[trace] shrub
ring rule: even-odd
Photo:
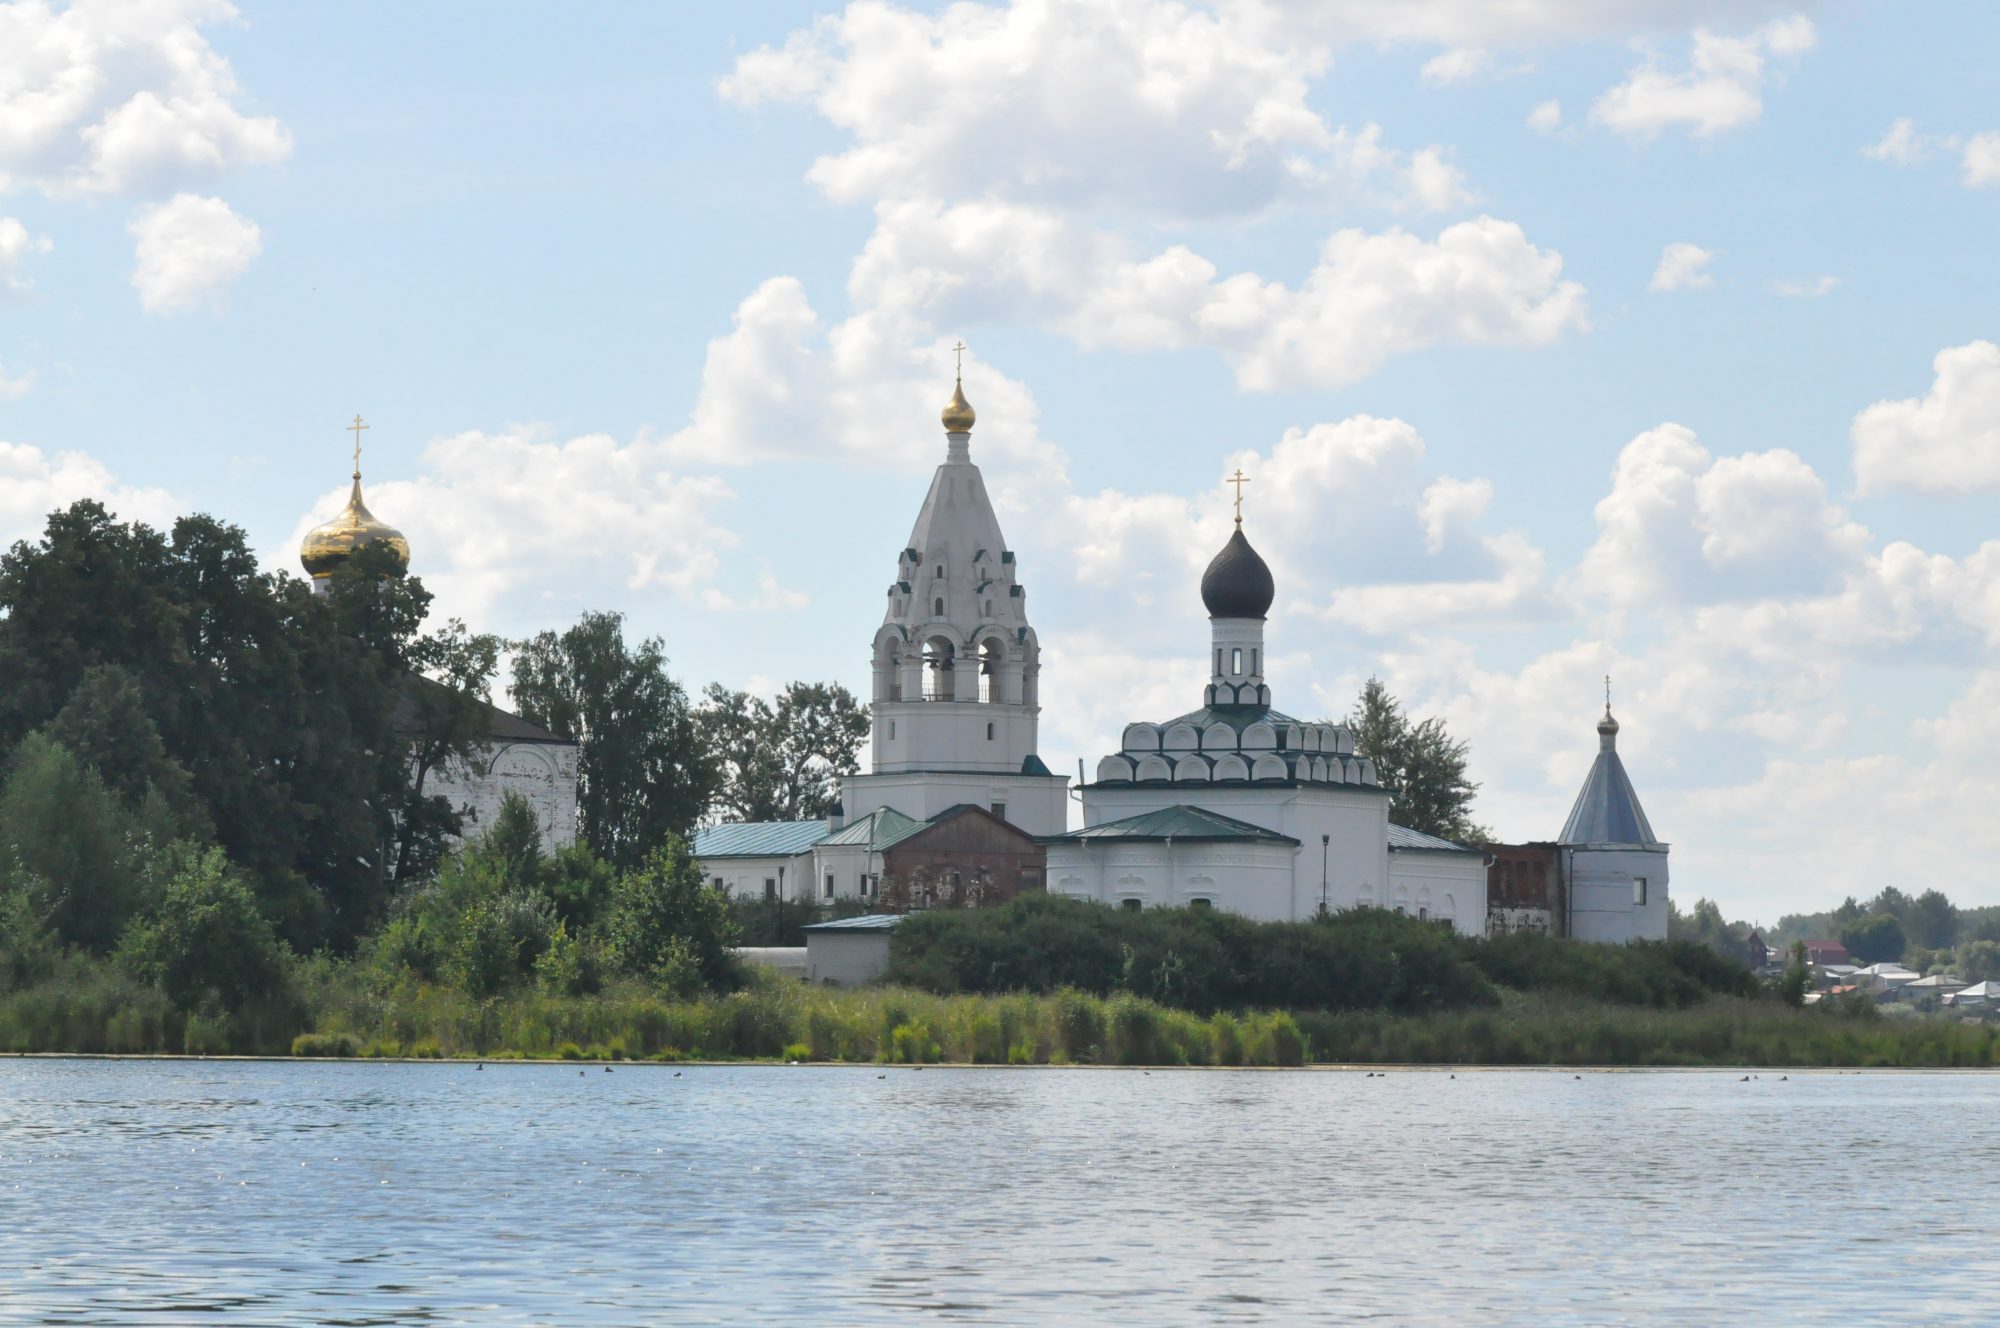
[[[789,1062],[806,1062],[814,1059],[811,1048],[808,1044],[801,1042],[786,1044],[781,1053],[781,1058]]]
[[[324,1057],[351,1058],[361,1053],[361,1041],[351,1033],[328,1033],[309,1032],[298,1035],[291,1042],[291,1054],[295,1057]]]
[[[254,894],[217,848],[192,856],[168,883],[154,916],[129,927],[120,952],[124,962],[137,974],[160,987],[178,1009],[209,1014],[231,1011],[284,991],[287,977],[287,953],[258,907]]]

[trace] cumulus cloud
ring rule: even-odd
[[[1701,28],[1694,33],[1689,67],[1681,72],[1664,69],[1654,52],[1621,83],[1604,93],[1592,106],[1592,119],[1622,135],[1649,139],[1670,128],[1683,127],[1698,137],[1708,137],[1753,122],[1761,116],[1768,57],[1794,57],[1813,47],[1817,36],[1812,23],[1801,15],[1768,24],[1744,38],[1723,37]]]
[[[1537,104],[1530,112],[1527,118],[1527,124],[1538,133],[1547,134],[1552,133],[1561,128],[1563,123],[1563,116],[1560,100],[1550,99]]]
[[[36,538],[44,527],[48,514],[85,498],[100,500],[121,519],[145,522],[159,528],[167,527],[181,511],[177,500],[164,489],[127,485],[100,459],[81,452],[60,452],[52,455],[34,446],[0,440],[0,549],[18,540]]]
[[[1857,488],[1863,493],[1899,488],[1938,493],[1981,491],[2000,488],[2000,345],[1980,340],[1940,351],[1933,360],[1934,382],[1924,397],[1879,401],[1857,414],[1851,434]]]
[[[717,477],[675,472],[659,442],[642,439],[622,443],[601,433],[561,439],[525,426],[494,432],[474,430],[436,439],[425,445],[417,478],[371,482],[365,489],[371,512],[405,532],[411,542],[413,567],[438,598],[438,613],[513,632],[574,610],[569,605],[551,615],[546,599],[570,585],[617,585],[629,596],[659,593],[712,607],[768,608],[796,603],[781,585],[756,581],[740,592],[734,584],[741,571],[724,557],[741,542],[715,515],[735,494]],[[296,567],[296,548],[306,531],[336,514],[348,499],[345,486],[325,492],[283,546],[268,555],[275,566]]]
[[[48,252],[53,246],[47,236],[33,236],[21,221],[12,217],[0,217],[0,301],[24,295],[32,289],[32,281],[22,273],[28,255]]]
[[[1634,438],[1619,454],[1608,495],[1594,509],[1599,535],[1581,561],[1569,586],[1577,596],[1627,608],[1645,608],[1664,603],[1711,602],[1828,591],[1860,560],[1866,533],[1829,499],[1823,481],[1798,455],[1783,449],[1715,459],[1687,427],[1667,422]]]
[[[1967,187],[1979,188],[2000,183],[2000,130],[1974,135],[1964,143],[1961,152],[1962,178]]]
[[[274,163],[290,153],[290,135],[275,118],[245,114],[231,67],[211,48],[201,28],[234,19],[236,10],[223,0],[155,0],[141,4],[86,0],[56,8],[44,0],[23,0],[0,8],[0,193],[29,188],[50,196],[152,193],[213,177],[233,167]]]
[[[1774,294],[1787,298],[1817,298],[1829,294],[1838,286],[1840,279],[1832,275],[1821,275],[1814,278],[1790,279],[1774,279],[1769,284],[1769,288]]]
[[[1328,47],[1298,27],[1279,35],[1254,7],[1226,6],[1214,12],[1171,4],[1019,0],[1003,6],[956,4],[933,16],[887,4],[858,3],[742,57],[718,88],[737,104],[806,103],[854,139],[854,147],[819,158],[809,177],[833,199],[1004,197],[1030,203],[1190,216],[1253,212],[1286,200],[1316,200],[1409,170],[1409,158],[1381,146],[1379,130],[1335,127],[1309,105],[1308,87],[1329,65]]]
[[[1490,72],[1493,66],[1491,53],[1479,47],[1456,47],[1443,52],[1427,61],[1420,70],[1420,78],[1425,84],[1435,87],[1472,81]]]
[[[1714,253],[1691,243],[1677,242],[1666,245],[1649,283],[1649,291],[1662,292],[1713,287],[1714,281],[1706,269],[1714,257]]]
[[[1915,120],[1905,117],[1893,121],[1890,128],[1881,139],[1862,148],[1863,155],[1871,159],[1898,165],[1909,165],[1930,156],[1933,140],[1917,131]]]
[[[131,223],[137,263],[131,280],[147,313],[175,313],[202,305],[218,308],[225,288],[244,273],[263,250],[259,226],[234,212],[223,200],[182,193],[167,202],[142,209]]]

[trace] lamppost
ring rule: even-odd
[[[1328,872],[1327,868],[1330,845],[1330,834],[1322,834],[1322,848],[1323,852],[1322,869],[1322,897],[1320,915],[1325,918],[1328,914]]]
[[[775,903],[774,928],[778,942],[782,943],[783,938],[782,929],[783,925],[782,920],[784,888],[786,865],[781,863],[778,868],[778,886]]]

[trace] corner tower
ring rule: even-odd
[[[1616,748],[1620,725],[1611,712],[1608,677],[1605,710],[1597,725],[1600,749],[1558,840],[1569,899],[1569,935],[1582,940],[1619,943],[1638,939],[1665,940],[1668,920],[1668,846],[1656,838]]]
[[[847,816],[856,818],[882,805],[924,821],[957,804],[977,804],[1035,836],[1062,832],[1067,826],[1067,779],[1052,775],[1038,756],[1039,644],[1026,615],[1026,593],[969,447],[976,414],[964,395],[961,376],[942,414],[947,446],[886,592],[887,606],[873,645],[870,773],[848,778],[842,801]]]

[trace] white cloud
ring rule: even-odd
[[[1939,493],[1982,491],[2000,488],[2000,345],[1982,340],[1940,351],[1933,360],[1934,382],[1925,397],[1879,402],[1858,413],[1851,430],[1855,476],[1861,493],[1900,488]]]
[[[147,313],[171,313],[206,304],[216,308],[227,285],[242,275],[263,250],[259,226],[235,213],[223,200],[182,193],[166,203],[143,208],[128,227],[136,240],[136,267],[131,280]]]
[[[1493,487],[1487,479],[1461,480],[1446,476],[1435,481],[1425,489],[1417,511],[1424,528],[1426,551],[1433,554],[1441,552],[1449,533],[1457,527],[1467,526],[1485,513],[1492,501]]]
[[[1491,71],[1493,64],[1491,52],[1477,47],[1454,47],[1428,60],[1421,68],[1420,78],[1427,85],[1435,87],[1471,81]]]
[[[0,440],[0,549],[20,539],[34,539],[40,534],[50,513],[85,498],[98,499],[123,520],[142,521],[161,529],[169,526],[181,510],[176,500],[162,489],[125,485],[103,461],[78,451],[49,454],[33,446]]]
[[[1044,207],[1089,209],[1159,218],[1254,213],[1285,202],[1315,203],[1379,191],[1421,209],[1455,205],[1465,193],[1461,182],[1438,188],[1442,148],[1405,152],[1383,147],[1378,126],[1336,127],[1309,106],[1308,87],[1329,65],[1328,47],[1298,30],[1276,31],[1255,6],[1227,5],[1213,13],[1176,4],[1017,0],[1004,6],[957,4],[934,16],[879,3],[855,3],[792,34],[783,45],[750,51],[718,85],[723,96],[742,106],[803,102],[853,138],[855,146],[815,161],[808,177],[834,200],[1000,198]]]
[[[1838,285],[1841,279],[1832,275],[1822,275],[1815,278],[1803,279],[1774,279],[1768,285],[1773,294],[1788,298],[1817,298],[1830,294]]]
[[[33,387],[36,376],[33,369],[9,376],[4,363],[0,363],[0,400],[16,400],[26,395]]]
[[[1560,101],[1556,99],[1550,99],[1537,104],[1530,112],[1527,118],[1527,124],[1538,133],[1549,134],[1562,127],[1563,117]]]
[[[235,9],[223,0],[84,0],[56,9],[44,0],[24,0],[0,8],[0,193],[29,188],[50,196],[152,193],[207,179],[234,167],[274,163],[290,153],[290,136],[275,118],[247,115],[236,105],[240,92],[228,63],[211,48],[201,28],[235,18]]]
[[[1965,186],[1976,188],[2000,183],[2000,131],[1990,131],[1973,136],[1963,144],[1961,160]]]
[[[1766,14],[1785,15],[1811,5],[1790,0],[1432,0],[1314,0],[1310,4],[1258,5],[1274,26],[1320,27],[1351,40],[1427,42],[1450,47],[1530,44],[1682,31],[1706,21],[1742,22]]]
[[[1893,121],[1891,127],[1880,140],[1862,149],[1863,155],[1871,159],[1898,165],[1909,165],[1930,156],[1933,140],[1919,132],[1913,119],[1902,117]]]
[[[1581,599],[1641,610],[1667,603],[1714,602],[1827,592],[1861,561],[1865,532],[1828,499],[1823,482],[1801,458],[1785,449],[1715,459],[1685,426],[1667,422],[1633,439],[1619,454],[1609,494],[1595,507],[1599,536],[1579,564],[1570,586]]]
[[[1695,32],[1689,68],[1681,73],[1664,70],[1652,54],[1622,82],[1599,97],[1592,107],[1592,118],[1617,132],[1631,137],[1652,138],[1668,128],[1685,127],[1698,137],[1711,136],[1755,121],[1761,115],[1767,56],[1794,57],[1811,48],[1817,38],[1812,23],[1801,15],[1768,24],[1746,37],[1729,39],[1700,28]]]
[[[1656,292],[1669,292],[1678,290],[1708,288],[1714,286],[1713,278],[1706,269],[1714,257],[1714,253],[1691,243],[1677,242],[1666,245],[1649,283],[1649,290]]]
[[[21,221],[12,217],[0,217],[0,301],[24,295],[32,289],[32,282],[21,273],[24,261],[29,255],[47,252],[52,248],[52,242],[45,236],[33,236]]]
[[[539,428],[519,427],[496,432],[470,431],[433,440],[423,449],[421,473],[414,479],[368,482],[365,492],[371,511],[409,536],[413,569],[437,596],[436,616],[457,616],[502,631],[516,631],[575,610],[550,611],[547,601],[589,592],[574,608],[600,607],[603,586],[621,586],[623,600],[655,591],[715,607],[710,590],[737,606],[731,587],[741,571],[724,555],[739,546],[739,537],[717,522],[715,511],[735,496],[718,477],[674,473],[662,444],[642,439],[624,444],[600,433],[558,440]],[[310,528],[334,516],[348,498],[344,486],[325,492],[285,545],[267,555],[272,565],[295,568],[297,543]],[[790,593],[775,584],[756,583],[740,598],[744,606],[784,606]]]

